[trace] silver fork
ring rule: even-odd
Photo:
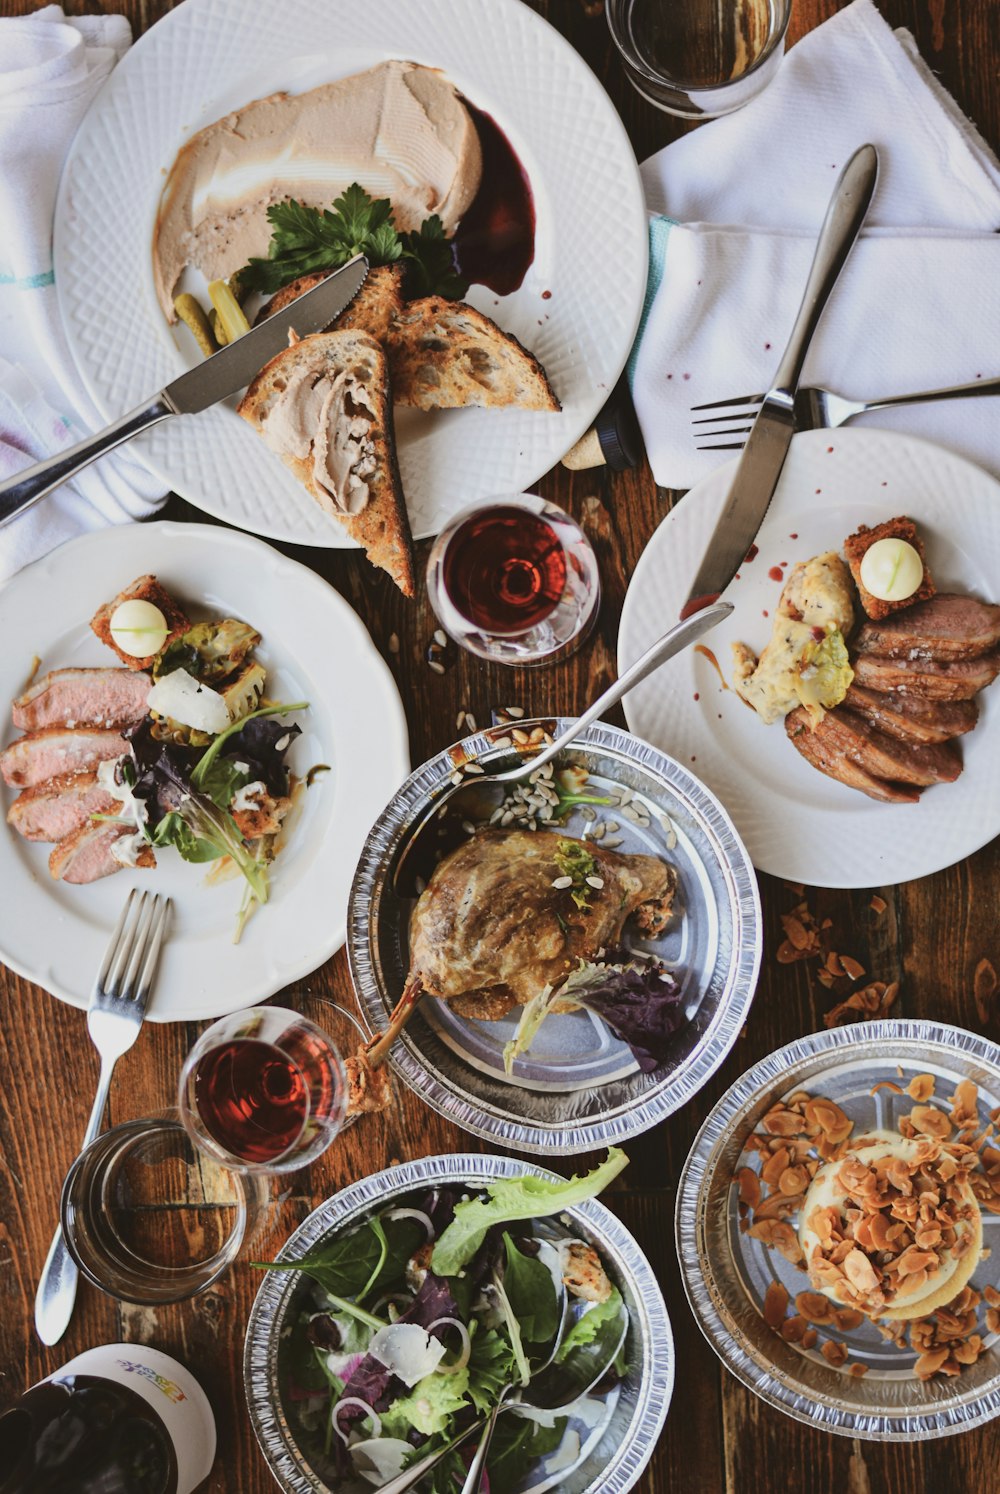
[[[952,399],[995,395],[1000,393],[1000,377],[964,384],[865,401],[854,401],[820,388],[802,388],[797,392],[794,404],[796,431],[839,427],[860,414],[886,408]],[[692,413],[711,410],[721,412],[692,420],[695,442],[700,450],[741,450],[764,396],[761,392],[691,407]],[[722,429],[700,430],[704,426],[718,426],[720,422],[739,422]],[[743,438],[724,442],[718,438],[731,436]]]
[[[81,1149],[85,1149],[101,1130],[114,1067],[119,1057],[133,1045],[142,1024],[155,975],[171,899],[131,890],[110,941],[93,988],[88,1009],[88,1031],[101,1059],[98,1089]],[[75,1300],[79,1272],[66,1247],[61,1227],[57,1227],[41,1276],[35,1302],[35,1327],[39,1337],[47,1346],[57,1343],[69,1326]]]

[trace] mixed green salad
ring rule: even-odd
[[[588,1428],[602,1427],[608,1410],[606,1399],[623,1372],[622,1341],[628,1313],[595,1248],[551,1217],[599,1192],[628,1163],[625,1154],[613,1147],[604,1163],[588,1175],[557,1183],[535,1176],[493,1180],[479,1193],[457,1185],[441,1185],[404,1197],[296,1260],[258,1264],[269,1269],[304,1273],[312,1280],[297,1319],[287,1333],[282,1384],[286,1407],[298,1421],[317,1470],[341,1487],[378,1487],[488,1415],[508,1384],[523,1390],[526,1409],[499,1417],[486,1468],[484,1494],[516,1494],[527,1482],[551,1484],[586,1452]],[[461,1486],[478,1439],[474,1434],[428,1472],[419,1487],[437,1494],[454,1494]],[[550,1412],[531,1408],[531,1380],[548,1363],[584,1394]]]
[[[269,866],[280,844],[282,826],[291,806],[291,784],[285,756],[300,728],[276,718],[308,708],[308,702],[272,703],[265,698],[266,671],[253,653],[262,636],[250,626],[233,618],[197,623],[167,643],[153,661],[148,715],[124,732],[126,755],[101,767],[99,777],[120,806],[114,815],[94,816],[132,824],[136,846],[174,847],[185,861],[231,867],[244,878],[244,893],[237,920],[236,941],[252,911],[269,900]]]

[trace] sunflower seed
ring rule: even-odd
[[[463,782],[463,776],[461,772],[457,770],[450,775],[449,775],[451,783],[456,786],[461,786]]]
[[[433,659],[427,661],[430,669],[440,675],[444,675],[446,671],[444,665],[438,661]]]
[[[573,880],[572,876],[560,876],[551,883],[552,887],[557,890],[565,890],[573,886]]]
[[[622,806],[629,804],[634,796],[634,791],[627,788],[623,788],[618,791],[618,803]]]
[[[511,749],[513,743],[511,737],[504,736],[493,740],[493,745],[496,749],[501,750]]]
[[[602,843],[604,849],[614,849],[618,847],[623,843],[621,837],[608,837]]]
[[[434,631],[433,638],[434,642],[443,648],[447,646],[447,634],[440,628]]]
[[[398,633],[394,632],[390,634],[388,641],[388,649],[391,654],[398,655],[400,648],[400,642]]]
[[[506,827],[511,823],[514,817],[512,811],[508,810],[503,812],[500,821],[501,827]]]
[[[584,818],[591,822],[595,821],[597,817],[596,812],[592,806],[583,806],[581,811]]]
[[[507,706],[503,709],[508,718],[518,720],[523,718],[525,714],[525,707]]]
[[[599,841],[603,839],[606,833],[608,827],[602,822],[598,822],[592,826],[592,839]]]
[[[476,719],[471,712],[466,711],[465,716],[467,729],[474,734],[478,730]]]
[[[462,829],[464,833],[470,836],[474,834],[476,828],[474,824],[467,820],[462,821]]]
[[[606,823],[606,830],[609,832],[617,831],[620,827],[618,822],[614,820],[608,820]]]
[[[604,878],[595,875],[586,877],[585,881],[587,885],[596,890],[601,890],[604,886]]]

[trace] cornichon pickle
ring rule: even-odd
[[[178,316],[190,329],[204,355],[208,357],[218,350],[219,344],[213,334],[212,328],[203,308],[194,296],[189,293],[182,293],[174,298],[174,308]]]
[[[210,283],[208,288],[210,298],[217,313],[220,325],[227,342],[231,342],[250,330],[249,323],[227,282],[223,280],[217,280]]]

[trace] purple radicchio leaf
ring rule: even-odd
[[[274,716],[252,718],[225,743],[226,757],[248,764],[250,781],[263,781],[272,797],[279,798],[288,793],[288,772],[283,759],[293,739],[302,732],[295,723],[289,724]]]
[[[587,978],[571,979],[572,990],[563,989],[568,997],[600,1016],[620,1040],[628,1043],[643,1073],[652,1072],[668,1058],[673,1037],[685,1023],[681,989],[660,961],[637,958],[625,950],[610,950],[604,955],[601,964],[588,968]]]

